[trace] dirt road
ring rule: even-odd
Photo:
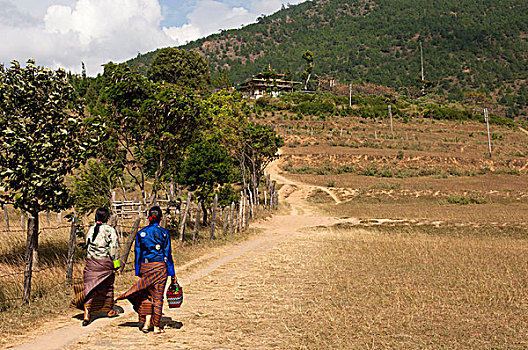
[[[143,348],[206,349],[268,348],[276,346],[283,348],[290,344],[291,333],[279,324],[272,314],[264,311],[273,304],[266,300],[266,288],[278,288],[266,284],[266,279],[272,274],[295,274],[296,267],[284,263],[293,252],[289,242],[295,239],[307,238],[302,229],[317,226],[330,226],[342,221],[352,221],[318,215],[305,199],[310,192],[318,189],[325,190],[338,204],[340,199],[327,189],[293,182],[280,175],[276,162],[269,169],[272,178],[283,185],[279,193],[285,215],[276,215],[267,220],[253,224],[263,230],[261,234],[243,243],[222,249],[206,259],[202,258],[180,267],[177,272],[185,292],[185,301],[181,309],[170,309],[165,305],[162,323],[166,324],[167,333],[163,335],[141,334],[136,326],[137,316],[126,302],[119,303],[126,313],[115,319],[100,319],[84,329],[77,320],[14,349],[100,349]],[[224,328],[234,322],[235,326],[229,329]],[[289,308],[288,302],[284,301],[283,307]]]

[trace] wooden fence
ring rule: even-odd
[[[208,211],[210,219],[207,239],[214,239],[220,234],[225,236],[244,231],[248,229],[252,220],[258,215],[259,211],[271,211],[278,208],[278,196],[275,183],[266,175],[266,186],[264,192],[255,198],[249,189],[240,192],[240,199],[237,203],[233,202],[228,206],[218,206],[218,196],[215,195],[212,206]],[[157,198],[154,202],[161,207],[165,214],[163,219],[162,226],[167,226],[167,218],[173,221],[171,224],[177,223],[177,227],[171,227],[178,234],[178,246],[182,246],[188,234],[192,234],[192,244],[196,243],[200,239],[199,234],[203,219],[202,205],[192,201],[192,193],[188,192],[185,201]],[[113,195],[111,224],[117,229],[121,247],[121,271],[124,270],[135,238],[135,234],[142,223],[147,224],[146,206],[140,201],[117,201]],[[77,232],[80,228],[77,216],[70,218],[70,223],[64,221],[62,212],[58,212],[53,221],[50,213],[43,213],[39,220],[48,224],[47,230],[62,230],[69,228],[68,252],[65,261],[66,279],[56,285],[71,285],[73,278],[74,259],[76,247]],[[8,207],[3,205],[5,230],[14,233],[24,233],[27,229],[27,217],[22,213],[13,214],[8,212]],[[0,275],[0,279],[17,275],[24,275],[24,271],[4,275]],[[57,266],[42,269],[34,268],[32,273],[39,273]],[[22,297],[9,299],[1,299],[0,303],[12,300],[22,300]],[[14,227],[16,221],[20,221],[20,229]],[[14,215],[19,215],[18,219],[12,220]]]

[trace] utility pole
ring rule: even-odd
[[[422,87],[421,89],[422,95],[425,95],[425,79],[424,70],[423,57],[423,53],[422,42],[421,41],[419,42],[420,46],[421,62],[421,73]]]
[[[352,91],[351,92],[352,88],[352,83],[350,83],[349,88],[349,107],[351,107],[351,103]]]
[[[492,157],[491,142],[490,134],[489,121],[488,109],[486,108],[484,108],[484,116],[487,126],[488,144],[489,155],[490,159]]]
[[[390,125],[392,137],[392,139],[394,139],[393,124],[393,120],[392,115],[391,106],[389,103],[388,107],[388,111],[390,119]]]

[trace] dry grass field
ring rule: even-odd
[[[340,199],[338,204],[325,209],[327,213],[367,219],[382,218],[466,223],[471,225],[490,224],[497,226],[506,225],[528,225],[528,137],[520,130],[502,126],[491,125],[492,137],[492,158],[488,155],[487,137],[485,124],[473,122],[455,122],[424,119],[394,122],[395,138],[391,136],[387,120],[334,117],[331,122],[309,120],[297,121],[282,120],[273,123],[289,126],[289,131],[285,133],[286,144],[281,157],[281,168],[291,180],[327,188]],[[333,200],[321,190],[310,195],[313,204],[326,208]]]

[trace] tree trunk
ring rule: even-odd
[[[179,239],[178,246],[182,246],[183,244],[184,234],[186,221],[189,209],[192,192],[189,192],[187,198],[186,205],[183,217],[181,223],[180,221],[179,235]]]
[[[66,277],[67,283],[71,285],[72,280],[74,260],[75,247],[76,237],[77,221],[77,217],[78,216],[74,215],[71,227],[70,234],[69,247],[67,259],[67,270]]]
[[[131,231],[127,239],[124,250],[122,251],[121,258],[121,265],[120,270],[122,273],[124,269],[128,259],[128,256],[132,246],[132,244],[135,240],[136,234],[138,230],[141,220],[139,217],[135,222]]]
[[[205,205],[205,200],[200,201],[200,203],[202,207],[203,217],[203,225],[204,227],[207,226],[208,220],[208,213],[207,209]]]
[[[198,202],[194,229],[193,238],[193,244],[195,244],[197,242],[199,233],[200,226],[201,214],[202,208]]]
[[[4,205],[3,207],[4,211],[6,227],[6,229],[8,232],[10,228],[9,225],[9,219],[7,205]]]
[[[27,235],[26,250],[25,259],[24,274],[24,278],[23,303],[29,303],[31,296],[31,286],[33,263],[33,255],[35,250],[34,248],[38,242],[38,212],[32,214],[29,218],[27,228]]]
[[[311,77],[311,73],[309,73],[307,78],[305,82],[304,89],[306,92],[307,90],[308,84]]]
[[[34,241],[33,248],[33,264],[32,268],[35,269],[39,267],[39,250],[38,252],[39,244],[39,239],[38,241],[39,235],[39,214],[36,214],[35,221],[36,219],[36,228]],[[29,226],[29,218],[28,220],[28,228]]]
[[[211,217],[211,222],[210,239],[213,240],[215,239],[215,232],[216,220],[217,208],[218,200],[218,196],[216,193],[214,199],[212,214]]]

